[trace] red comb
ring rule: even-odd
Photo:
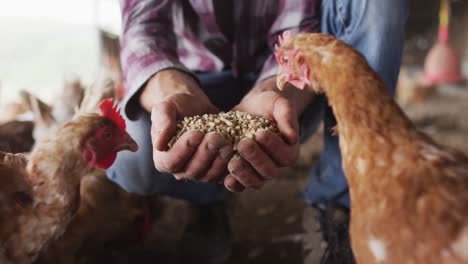
[[[280,48],[279,46],[275,44],[275,48],[274,53],[276,59],[278,63],[283,63],[282,58],[280,54]]]
[[[103,117],[107,118],[115,123],[115,125],[121,129],[125,130],[126,126],[125,121],[120,113],[120,108],[119,110],[116,103],[115,105],[113,101],[110,97],[106,99],[102,100],[99,105],[100,115]]]
[[[291,35],[290,31],[285,31],[278,37],[279,43],[279,45],[275,44],[274,49],[274,54],[277,60],[280,64],[284,63],[284,59],[282,57],[280,53],[282,47],[292,38]]]

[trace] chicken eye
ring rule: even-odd
[[[103,138],[106,140],[110,140],[112,137],[112,132],[110,131],[105,131],[103,135]]]
[[[305,61],[303,56],[297,56],[296,59],[297,57],[296,62],[300,65],[304,63],[304,61]]]

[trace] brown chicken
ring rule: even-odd
[[[33,133],[33,137],[35,141],[40,141],[45,138],[51,133],[60,127],[62,124],[58,122],[52,113],[53,110],[51,106],[44,102],[34,95],[27,91],[23,90],[19,93],[23,101],[23,102],[29,109],[32,112],[34,125]]]
[[[350,188],[351,204],[351,214],[350,233],[353,252],[358,263],[468,263],[468,158],[455,150],[442,147],[416,129],[398,106],[383,82],[371,68],[364,57],[351,47],[333,37],[321,34],[299,34],[293,37],[285,32],[275,52],[279,65],[277,84],[281,90],[288,82],[299,88],[305,88],[326,94],[337,120],[337,131],[343,159],[343,168]]]
[[[48,247],[43,250],[37,263],[54,263],[54,262],[71,264],[76,263],[87,263],[105,247],[108,249],[117,247],[126,249],[135,245],[142,245],[134,242],[143,242],[146,231],[149,227],[145,223],[145,208],[146,204],[143,197],[128,193],[115,183],[108,179],[105,171],[94,170],[82,179],[80,193],[80,206],[76,215],[61,237],[51,242]],[[103,98],[114,97],[114,90],[115,84],[108,71],[102,70],[92,85],[86,87],[84,96],[77,114],[99,112],[99,103]]]
[[[113,163],[118,152],[122,150],[137,151],[137,145],[125,130],[125,122],[116,109],[111,100],[104,100],[100,107],[100,115],[94,114],[82,115],[67,123],[46,139],[36,144],[27,161],[23,156],[2,153],[0,163],[0,263],[30,263],[34,261],[42,249],[52,240],[57,238],[63,233],[78,209],[80,196],[80,183],[82,178],[94,168],[107,168]]]
[[[62,236],[53,242],[41,253],[37,263],[49,263],[53,262],[68,263],[87,263],[105,247],[113,247],[117,244],[126,248],[136,242],[140,242],[144,235],[140,233],[145,229],[143,225],[145,206],[144,198],[139,196],[128,193],[113,182],[108,179],[105,171],[95,170],[84,177],[81,183],[81,197],[80,206],[76,215]],[[98,112],[99,101],[107,97],[114,97],[114,83],[106,72],[102,70],[94,83],[85,89],[85,96],[77,113]]]
[[[63,88],[58,94],[51,105],[44,102],[36,96],[25,90],[21,91],[20,95],[24,105],[32,112],[34,121],[34,130],[33,135],[35,140],[41,140],[49,134],[74,117],[82,113],[93,113],[98,111],[98,104],[105,98],[114,98],[115,83],[107,71],[101,71],[92,85],[84,87],[78,78],[65,81]]]
[[[83,99],[84,95],[84,88],[81,82],[78,78],[71,78],[64,81],[63,87],[60,93],[56,95],[56,98],[54,98],[52,106],[52,115],[59,124],[62,124],[72,119],[80,105]],[[95,104],[97,105],[100,101]]]
[[[85,88],[85,91],[83,99],[79,105],[79,112],[94,112],[98,110],[97,107],[100,101],[105,98],[115,98],[115,94],[116,84],[113,77],[109,71],[105,69],[103,69],[97,74],[96,78],[92,84]]]
[[[113,182],[107,179],[106,171],[96,170],[87,175],[82,179],[80,192],[81,196],[80,205],[77,213],[61,237],[51,242],[48,247],[43,250],[38,260],[38,263],[65,263],[70,264],[83,263],[87,263],[104,248],[108,248],[117,244],[122,245],[126,248],[131,247],[141,235],[137,232],[141,225],[139,221],[143,216],[144,211],[143,208],[144,205],[143,198],[133,194],[128,193]]]
[[[6,152],[17,153],[30,152],[34,144],[33,133],[33,122],[29,121],[11,121],[0,125],[0,151]]]
[[[11,102],[1,105],[0,106],[0,124],[2,124],[13,121],[18,120],[19,120],[25,116],[27,111],[28,111],[28,107],[23,103],[19,102]]]
[[[34,123],[34,127],[33,136],[36,141],[38,141],[46,137],[55,130],[74,117],[84,97],[84,88],[78,79],[65,80],[62,91],[56,95],[51,105],[44,102],[36,96],[25,90],[20,91],[20,96],[24,105],[32,112]],[[99,102],[105,98],[99,98],[100,100],[96,102],[96,107]]]

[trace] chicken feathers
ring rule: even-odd
[[[368,64],[364,56],[346,44],[328,35],[302,33],[290,38],[282,43],[275,52],[280,65],[277,78],[279,89],[292,79],[309,89],[325,94],[336,118],[344,171],[350,188],[351,204],[351,214],[350,233],[353,252],[358,263],[468,263],[468,158],[459,152],[439,145],[422,133],[417,130],[396,103],[384,83]],[[304,77],[304,66],[308,68],[308,75]]]

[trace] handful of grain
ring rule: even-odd
[[[186,132],[190,130],[198,130],[205,134],[211,132],[217,132],[222,134],[235,148],[238,142],[244,138],[253,138],[256,133],[263,130],[267,130],[277,134],[280,134],[276,124],[273,119],[249,114],[244,112],[234,111],[236,112],[222,112],[218,114],[205,114],[201,116],[186,117],[177,124],[178,131],[176,135],[169,143],[169,147],[173,146],[177,139],[181,137]]]

